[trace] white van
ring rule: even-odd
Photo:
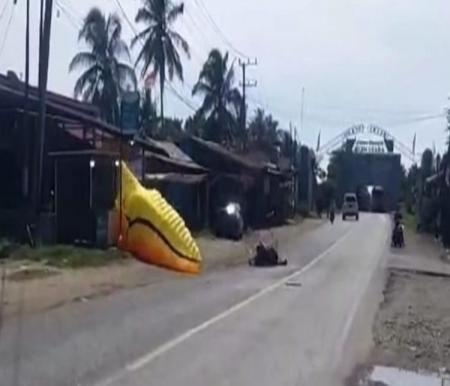
[[[357,199],[357,197],[355,193],[345,193],[342,208],[342,219],[344,220],[349,216],[353,217],[357,220],[359,220],[359,209]]]

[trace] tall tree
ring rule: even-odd
[[[151,136],[156,126],[157,126],[156,109],[151,97],[151,91],[148,89],[146,89],[141,92],[140,105],[139,122],[139,126],[141,129],[143,134]]]
[[[432,150],[427,148],[428,149],[425,149],[422,155],[421,162],[421,171],[423,178],[424,179],[428,178],[432,173],[433,169],[433,154]]]
[[[82,28],[79,33],[78,40],[85,43],[88,50],[77,53],[73,58],[69,66],[69,71],[80,69],[84,70],[76,82],[74,92],[76,98],[80,97],[84,100],[91,102],[98,106],[104,119],[110,123],[119,124],[119,99],[122,91],[130,86],[136,89],[136,79],[134,70],[126,62],[122,62],[120,58],[130,59],[128,47],[121,37],[122,29],[121,22],[117,15],[111,14],[107,17],[97,8],[92,8],[84,19]]]
[[[427,230],[430,225],[432,220],[431,199],[429,186],[426,181],[428,177],[432,175],[433,169],[433,153],[431,149],[427,148],[422,154],[420,170],[420,183],[419,198],[418,202],[419,206],[419,225],[422,230]]]
[[[284,141],[288,141],[292,137],[285,138],[289,133],[279,129],[279,124],[277,120],[275,120],[271,114],[267,114],[263,109],[259,108],[255,111],[255,114],[249,125],[249,134],[252,142],[265,151],[272,154],[278,146],[283,145]]]
[[[202,115],[200,110],[197,110],[193,115],[187,118],[184,124],[184,130],[188,133],[195,136],[202,137],[204,136],[205,120],[204,116]]]
[[[174,30],[173,25],[176,20],[184,12],[184,3],[175,4],[170,0],[144,0],[144,5],[138,11],[135,21],[145,23],[145,27],[132,41],[131,45],[134,47],[138,41],[143,43],[135,64],[142,63],[142,77],[144,78],[149,70],[158,75],[160,84],[160,107],[161,123],[164,124],[164,87],[166,79],[166,70],[170,80],[172,80],[175,74],[182,82],[183,78],[183,70],[180,55],[178,51],[180,47],[189,59],[190,53],[188,42],[178,33]]]
[[[206,135],[212,140],[219,142],[224,141],[231,142],[236,131],[238,118],[241,106],[241,95],[239,91],[235,86],[235,82],[233,65],[228,63],[228,53],[223,54],[217,49],[213,49],[210,53],[199,75],[199,78],[192,91],[193,96],[199,94],[203,96],[203,102],[200,108],[201,114],[205,116],[206,120],[205,127]]]
[[[296,148],[296,144],[290,132],[281,129],[278,131],[278,135],[280,142],[280,150],[282,155],[288,158],[294,159],[294,156]]]

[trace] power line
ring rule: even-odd
[[[121,0],[115,0],[115,2],[117,5],[120,11],[124,17],[127,23],[131,29],[134,34],[134,36],[136,36],[138,35],[137,31],[125,11],[120,1]],[[142,43],[139,38],[139,42],[141,43],[142,46]]]
[[[209,48],[205,48],[202,44],[198,44],[196,45],[192,45],[190,46],[190,50],[192,54],[192,56],[199,66],[201,67],[203,66],[204,58],[208,57],[210,50]],[[189,24],[182,19],[180,20],[186,28],[187,30],[190,34],[191,39],[195,38],[196,34]],[[197,37],[196,42],[200,42],[200,41]],[[197,50],[197,46],[198,47],[202,48],[199,50]]]
[[[84,17],[79,13],[78,12],[76,8],[73,5],[71,1],[72,0],[64,0],[64,3],[66,7],[70,12],[71,13],[78,19],[82,22],[84,21]]]
[[[198,7],[203,13],[216,31],[221,37],[228,47],[238,55],[247,59],[250,57],[235,47],[223,32],[214,20],[205,5],[202,0],[194,0]]]
[[[206,49],[208,53],[212,48],[214,46],[206,36],[196,22],[194,18],[189,11],[188,8],[185,8],[185,13],[187,16],[191,21],[193,25],[195,30],[196,30],[203,41],[206,45],[207,47]]]
[[[350,106],[348,107],[340,105],[330,105],[324,104],[326,105],[320,104],[313,104],[309,109],[318,110],[334,110],[346,112],[352,112],[373,113],[390,114],[394,115],[417,114],[423,114],[424,111],[400,109],[399,110],[391,109],[387,109],[375,107],[360,107],[356,106],[352,107]]]
[[[0,21],[4,15],[5,12],[8,4],[9,4],[10,1],[9,0],[5,0],[5,2],[1,12],[0,13]]]
[[[1,57],[5,46],[12,20],[14,12],[14,6],[12,6],[9,19],[8,20],[4,36],[0,49],[0,57]]]
[[[397,122],[389,125],[387,125],[392,127],[399,126],[411,123],[421,122],[441,118],[446,116],[446,113],[439,113],[441,114],[430,115],[413,118],[412,118],[408,120]]]
[[[174,87],[171,82],[167,81],[166,81],[169,86],[169,88],[176,97],[185,105],[194,112],[196,112],[198,109],[179,93]]]
[[[69,22],[74,28],[74,29],[78,31],[80,30],[82,26],[82,22],[76,19],[78,18],[72,14],[61,4],[61,0],[55,0],[56,5],[59,10],[65,15]]]

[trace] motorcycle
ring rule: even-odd
[[[395,248],[402,248],[405,246],[404,235],[404,226],[400,221],[396,221],[392,232],[391,242],[391,246]]]
[[[224,237],[236,240],[238,240],[242,238],[244,227],[244,222],[241,211],[241,205],[235,202],[230,202],[223,207],[219,208],[217,212],[215,225],[216,235],[220,237]]]

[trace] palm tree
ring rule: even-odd
[[[172,27],[177,18],[184,12],[184,3],[175,4],[170,0],[144,0],[144,6],[139,9],[135,19],[136,22],[144,22],[147,26],[138,35],[133,38],[130,46],[134,47],[138,41],[143,43],[135,64],[141,63],[143,64],[141,75],[144,78],[151,66],[153,74],[158,74],[160,83],[160,102],[161,122],[164,123],[164,88],[167,70],[169,79],[172,80],[175,74],[182,82],[183,78],[183,71],[180,57],[177,48],[181,49],[189,59],[190,53],[189,46],[185,39],[177,32]]]
[[[129,61],[130,57],[127,45],[121,38],[122,29],[120,20],[116,14],[110,14],[107,19],[99,9],[94,7],[88,13],[84,20],[83,25],[79,33],[78,40],[87,44],[88,50],[77,53],[73,58],[69,66],[69,72],[80,68],[84,70],[76,82],[74,92],[76,98],[80,97],[84,100],[91,102],[99,107],[103,118],[109,123],[118,124],[119,120],[119,99],[123,90],[131,86],[136,89],[136,77],[133,68],[127,64],[120,61],[121,57],[126,57]]]
[[[269,153],[273,153],[278,145],[282,144],[284,139],[284,131],[278,128],[279,122],[275,120],[271,114],[268,114],[262,109],[258,107],[252,120],[249,125],[249,129],[251,140],[261,148]]]
[[[265,130],[265,113],[264,109],[260,108],[256,108],[255,114],[252,120],[250,121],[249,126],[249,132],[250,140],[259,144],[263,143],[263,138]]]
[[[197,110],[194,114],[186,119],[184,125],[184,131],[191,135],[202,137],[204,136],[205,123],[205,119],[200,110]]]
[[[223,57],[218,49],[213,49],[210,53],[199,75],[199,78],[192,91],[192,95],[203,94],[203,102],[200,110],[206,119],[206,129],[209,133],[209,138],[219,142],[223,140],[230,141],[232,138],[236,128],[242,100],[239,90],[234,85],[234,72],[233,65],[228,65],[228,52]]]
[[[279,132],[278,133],[280,149],[281,154],[286,157],[292,159],[295,153],[296,145],[296,144],[290,132],[289,132],[285,130],[281,129],[277,131]]]
[[[142,130],[142,134],[150,136],[152,135],[154,130],[157,125],[156,123],[157,121],[156,107],[152,100],[151,95],[151,91],[148,89],[146,89],[141,92],[140,104],[139,121],[139,126]]]
[[[429,177],[432,173],[433,163],[433,153],[431,149],[427,148],[428,149],[425,149],[422,155],[421,162],[421,171],[423,180],[424,180]]]

